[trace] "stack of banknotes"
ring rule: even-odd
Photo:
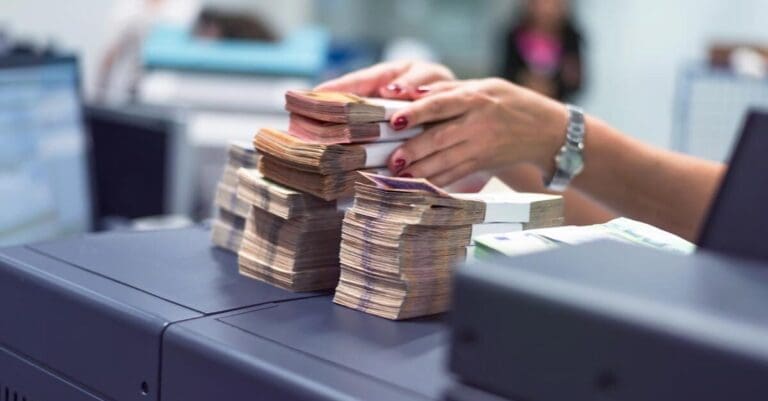
[[[356,183],[353,207],[347,210],[343,221],[340,252],[341,273],[334,300],[338,304],[390,319],[405,319],[443,312],[448,309],[453,270],[457,264],[464,261],[473,236],[494,231],[497,224],[517,225],[513,231],[562,223],[563,204],[560,196],[539,194],[497,193],[461,194],[451,195],[423,179],[397,178],[361,173],[365,180]]]
[[[239,169],[238,197],[249,206],[242,242],[238,256],[240,274],[292,291],[309,291],[331,289],[337,284],[339,273],[339,252],[341,225],[343,212],[338,210],[336,201],[326,201],[309,194],[292,189],[264,178],[257,169]]]
[[[259,156],[250,143],[232,142],[228,149],[228,162],[217,186],[215,198],[215,217],[212,223],[212,242],[216,245],[234,252],[238,252],[245,224],[245,219],[248,214],[250,206],[238,198],[237,193],[238,178],[237,173],[238,168],[256,168]]]
[[[292,113],[288,130],[261,128],[252,143],[262,156],[257,169],[241,169],[238,173],[238,200],[246,216],[244,236],[239,254],[239,267],[242,274],[294,291],[333,289],[338,284],[341,225],[344,211],[337,200],[351,196],[354,182],[359,179],[358,170],[374,171],[385,166],[389,154],[406,139],[420,133],[420,128],[395,133],[386,121],[393,111],[408,103],[378,99],[366,99],[341,93],[325,92],[291,91],[286,94],[286,109]]]
[[[447,309],[453,268],[463,260],[474,237],[482,234],[507,232],[562,224],[563,206],[561,197],[543,194],[522,194],[511,191],[476,194],[449,194],[425,180],[393,178],[373,173],[385,168],[389,155],[406,140],[422,132],[421,128],[394,132],[387,121],[394,111],[405,106],[407,102],[363,98],[342,93],[291,91],[286,94],[286,108],[291,114],[288,130],[261,128],[252,143],[260,155],[258,169],[243,167],[236,172],[237,216],[245,215],[243,237],[239,255],[239,269],[242,274],[293,291],[310,291],[336,288],[335,302],[389,319],[402,319],[442,312]]]
[[[348,94],[331,92],[290,91],[286,95],[286,108],[290,113],[290,125],[287,131],[270,128],[262,128],[254,139],[254,145],[264,156],[259,168],[263,175],[269,179],[327,200],[333,200],[352,195],[355,181],[359,179],[358,171],[383,172],[390,154],[405,140],[422,132],[422,127],[417,127],[395,132],[386,121],[394,112],[406,106],[409,102],[381,99],[363,98]]]

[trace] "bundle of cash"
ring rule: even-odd
[[[297,114],[291,113],[288,132],[309,142],[328,144],[337,144],[371,142],[378,142],[401,141],[415,136],[423,132],[422,127],[415,127],[399,131],[395,131],[388,122],[377,122],[353,124],[336,123],[316,120]]]
[[[558,196],[531,194],[505,195],[503,203],[501,194],[469,194],[451,195],[423,179],[409,179],[363,174],[366,180],[355,183],[354,205],[345,213],[340,251],[341,275],[333,302],[389,319],[405,319],[447,311],[454,265],[464,260],[473,236],[490,225],[507,224],[507,228],[524,228],[528,224],[539,224],[539,220],[553,224],[558,214],[562,219],[562,198]]]
[[[254,168],[258,165],[259,156],[251,143],[244,141],[231,141],[228,150],[228,164],[227,166],[234,170],[235,177],[238,169],[241,168]]]
[[[484,205],[483,227],[478,227],[475,232],[493,233],[499,231],[503,225],[512,222],[519,222],[522,230],[561,226],[564,220],[564,205],[562,196],[538,193],[525,193],[509,191],[504,192],[456,193],[451,194],[454,198],[481,201]]]
[[[339,252],[342,212],[337,209],[336,202],[328,202],[308,194],[297,191],[265,179],[256,169],[240,169],[238,173],[239,182],[238,191],[239,198],[250,205],[242,242],[238,256],[240,274],[293,291],[309,291],[331,289],[337,284],[339,272]]]
[[[389,319],[403,319],[443,312],[447,309],[450,295],[451,271],[456,263],[464,259],[471,236],[471,225],[482,223],[484,205],[477,201],[456,199],[425,180],[392,178],[365,174],[369,182],[356,183],[354,205],[347,212],[343,222],[340,254],[341,274],[334,298],[335,303]]]
[[[216,209],[215,218],[212,224],[212,242],[216,245],[234,252],[238,252],[247,215],[249,211],[249,205],[237,198],[237,186],[238,182],[237,173],[238,168],[254,168],[258,165],[259,156],[250,143],[232,142],[228,149],[228,161],[217,187],[214,201]]]
[[[284,219],[289,219],[310,214],[318,210],[336,209],[336,202],[323,200],[292,189],[266,179],[255,169],[243,169],[238,172],[238,197],[249,205],[259,208]]]
[[[301,115],[316,120],[335,123],[356,124],[387,121],[392,114],[408,105],[407,101],[360,97],[350,93],[305,91],[287,91],[286,96],[286,108],[289,112]]]
[[[295,169],[326,175],[337,174],[361,169],[381,167],[386,166],[388,157],[403,142],[379,142],[363,144],[325,144],[309,142],[289,133],[269,128],[262,128],[254,139],[254,146],[263,154],[279,160],[285,164]]]
[[[216,218],[212,221],[211,226],[212,242],[216,245],[234,252],[238,251],[241,243],[245,226],[245,218],[230,212],[224,209],[218,209]]]
[[[266,177],[273,181],[307,193],[328,201],[348,197],[354,193],[354,183],[360,179],[359,171],[381,174],[387,174],[386,169],[373,169],[359,170],[326,175],[293,168],[293,166],[275,157],[263,156],[259,164],[259,171]]]
[[[217,210],[224,210],[241,217],[247,216],[249,209],[249,205],[237,198],[237,186],[226,183],[223,176],[217,185],[214,201]]]

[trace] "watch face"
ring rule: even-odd
[[[559,155],[558,155],[556,160],[558,168],[563,171],[568,173],[572,176],[580,173],[583,168],[583,157],[581,152],[572,150],[565,147],[564,146]]]

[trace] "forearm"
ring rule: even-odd
[[[565,206],[565,225],[585,225],[603,223],[611,219],[616,217],[615,213],[609,210],[599,203],[589,197],[585,194],[573,189],[568,189],[563,195]],[[526,192],[549,192],[543,183],[542,176],[539,170],[533,165],[522,164],[497,172],[498,177],[517,191]]]
[[[598,119],[588,117],[584,149],[585,169],[572,183],[573,188],[583,192],[623,215],[652,224],[691,240],[695,240],[708,208],[725,170],[723,165],[652,147],[621,133]]]

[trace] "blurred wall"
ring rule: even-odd
[[[575,9],[588,41],[588,75],[587,89],[580,100],[587,110],[639,138],[659,146],[669,146],[671,142],[674,99],[678,73],[687,62],[706,59],[706,49],[711,40],[733,40],[756,41],[768,44],[768,3],[764,0],[622,0],[615,1],[594,0],[575,0]]]

